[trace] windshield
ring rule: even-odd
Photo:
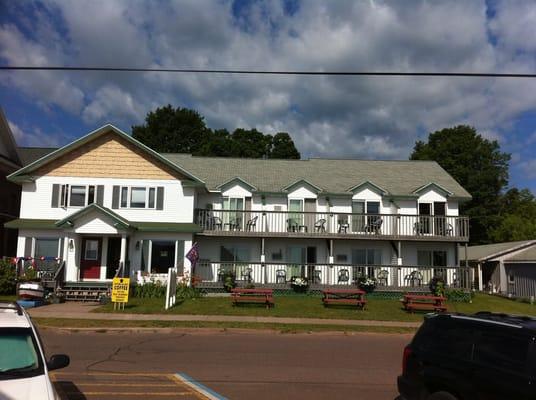
[[[0,329],[0,379],[9,379],[29,377],[38,375],[43,373],[43,365],[37,345],[31,329],[27,328],[9,328],[7,329]]]

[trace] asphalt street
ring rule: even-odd
[[[48,354],[65,353],[71,357],[71,366],[55,373],[56,385],[64,398],[72,399],[157,398],[206,399],[196,382],[204,385],[215,397],[240,400],[251,399],[356,399],[393,400],[397,397],[396,378],[400,371],[403,347],[411,339],[411,335],[321,333],[309,334],[286,334],[263,331],[173,329],[154,331],[113,331],[109,330],[91,331],[64,331],[50,328],[40,330]]]

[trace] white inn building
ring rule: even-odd
[[[120,266],[133,278],[166,273],[169,267],[177,266],[180,274],[189,274],[191,266],[185,255],[195,241],[199,244],[200,260],[194,273],[204,287],[221,288],[224,271],[233,271],[238,281],[286,289],[292,277],[303,276],[313,285],[353,285],[359,276],[376,277],[379,285],[389,289],[426,286],[432,276],[440,274],[452,285],[467,285],[464,264],[458,258],[458,247],[469,242],[468,218],[459,215],[459,204],[470,199],[471,195],[434,161],[382,161],[321,159],[299,160],[279,160],[196,157],[186,154],[159,154],[113,126],[107,125],[34,161],[7,177],[22,186],[20,217],[5,225],[19,230],[17,253],[19,257],[59,257],[65,282],[108,282]]]

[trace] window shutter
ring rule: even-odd
[[[120,187],[118,186],[113,186],[112,208],[113,209],[118,209],[119,207],[119,201]]]
[[[97,188],[96,202],[99,206],[103,206],[103,205],[104,185],[98,185]]]
[[[58,208],[59,206],[59,197],[60,185],[58,184],[53,184],[52,191],[51,207],[54,208]]]
[[[157,187],[157,200],[156,209],[159,210],[163,210],[164,198],[164,187]]]

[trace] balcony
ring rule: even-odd
[[[358,239],[409,240],[466,242],[469,238],[469,217],[450,216],[401,215],[397,214],[364,214],[324,212],[292,212],[272,211],[210,210],[196,209],[195,222],[203,228],[203,235],[212,236],[271,237],[304,237]]]

